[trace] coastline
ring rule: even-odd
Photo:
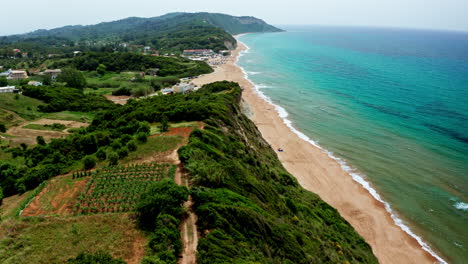
[[[343,170],[340,160],[330,157],[325,150],[302,137],[300,132],[292,130],[292,126],[285,121],[286,113],[280,113],[282,109],[274,105],[259,94],[255,87],[246,77],[242,69],[236,65],[237,60],[242,51],[247,49],[243,43],[239,42],[238,47],[233,53],[231,59],[224,65],[216,67],[215,72],[193,80],[194,84],[201,85],[216,81],[226,80],[238,82],[244,90],[243,99],[251,111],[250,119],[255,123],[265,139],[274,149],[281,148],[286,150],[277,154],[279,158],[285,168],[293,175],[304,188],[317,194],[326,202],[338,210],[339,212],[371,246],[380,263],[435,263],[439,260],[422,247],[423,240],[417,241],[415,237],[411,236],[394,222],[400,219],[393,219],[386,206],[377,193],[371,194],[369,188],[363,188],[368,183],[364,181],[359,183],[357,176]],[[311,144],[304,144],[305,141]]]

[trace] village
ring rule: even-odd
[[[0,78],[5,78],[8,83],[12,83],[24,85],[25,84],[32,86],[41,86],[44,84],[40,80],[45,76],[50,77],[50,81],[55,81],[62,71],[61,69],[47,69],[43,71],[29,71],[25,69],[11,69],[5,70],[3,66],[0,66]],[[181,57],[196,61],[204,61],[213,68],[215,68],[226,63],[230,56],[230,50],[223,50],[217,53],[210,49],[187,49],[182,52]],[[185,94],[195,91],[200,88],[189,81],[197,76],[180,79],[180,83],[176,84],[171,87],[165,87],[159,91],[150,94],[147,96],[165,95],[169,95],[178,93]],[[144,55],[153,56],[175,57],[175,54],[168,54],[160,55],[159,52],[148,46],[140,46],[130,45],[126,43],[120,43],[119,46],[128,49],[136,50]],[[4,86],[0,85],[0,93],[21,93],[20,89],[13,85],[8,85]],[[149,69],[143,72],[134,73],[143,78],[146,76],[156,77],[159,69]],[[19,49],[13,49],[12,51],[15,55],[20,54],[22,58],[28,57],[29,53],[23,52]],[[72,57],[79,56],[82,52],[80,51],[72,51]],[[48,59],[61,56],[57,54],[48,54]],[[25,83],[30,77],[34,77],[29,82]],[[129,81],[134,81],[134,77]]]

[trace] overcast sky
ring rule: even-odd
[[[0,35],[12,34],[29,32],[38,29],[48,29],[68,25],[80,24],[85,25],[125,18],[130,16],[149,17],[157,16],[170,12],[194,12],[203,11],[224,13],[234,15],[245,15],[258,17],[269,23],[277,25],[294,24],[341,25],[359,25],[443,29],[459,30],[468,31],[468,0],[236,0],[232,1],[218,0],[76,0],[23,0],[20,7],[2,11],[0,17]]]

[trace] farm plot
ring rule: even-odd
[[[74,213],[80,213],[123,212],[130,212],[135,210],[136,203],[138,202],[142,193],[146,192],[153,183],[160,180],[174,177],[176,166],[172,164],[158,163],[143,164],[124,166],[110,166],[99,169],[92,173],[91,177],[84,190],[80,195],[77,202],[74,207]],[[78,174],[73,177],[87,176]]]

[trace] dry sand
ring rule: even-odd
[[[264,137],[274,149],[283,148],[284,152],[278,153],[279,159],[288,171],[293,174],[304,188],[319,195],[322,199],[338,210],[339,212],[371,246],[374,253],[381,264],[410,263],[420,264],[425,263],[436,263],[436,259],[427,252],[423,250],[416,240],[405,232],[394,223],[390,215],[385,209],[383,204],[374,199],[367,190],[353,180],[351,176],[342,169],[340,165],[321,150],[306,142],[290,130],[278,115],[274,107],[259,96],[256,92],[253,85],[244,77],[244,73],[235,63],[238,55],[246,47],[240,42],[239,47],[233,52],[232,57],[226,64],[216,68],[214,73],[202,76],[193,81],[197,86],[212,82],[226,80],[238,82],[244,90],[243,99],[248,105],[252,113],[250,117],[257,126]]]

